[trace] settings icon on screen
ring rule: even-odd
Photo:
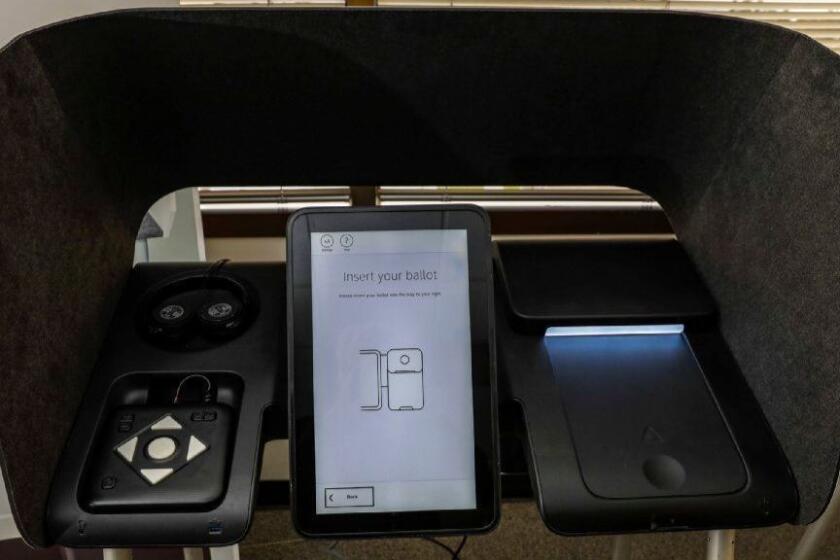
[[[322,234],[320,238],[320,243],[323,249],[331,249],[334,244],[334,237],[330,234]]]

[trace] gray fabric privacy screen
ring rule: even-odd
[[[226,10],[130,11],[76,20],[29,33],[0,52],[0,299],[4,307],[0,354],[0,458],[17,519],[28,541],[44,545],[43,517],[50,480],[132,258],[132,241],[146,209],[161,195],[184,186],[224,184],[616,184],[640,188],[660,201],[720,306],[724,334],[789,457],[802,495],[801,523],[815,519],[830,497],[840,455],[839,294],[840,136],[840,57],[804,36],[765,24],[698,15],[669,13],[418,10]]]

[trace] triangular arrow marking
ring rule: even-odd
[[[140,473],[153,485],[157,484],[173,473],[175,469],[167,468],[162,468],[158,469],[141,469]]]
[[[188,449],[186,460],[190,461],[197,456],[204,452],[208,448],[205,444],[196,437],[191,435],[189,444]]]
[[[117,453],[121,455],[124,459],[130,463],[134,460],[133,459],[138,441],[138,439],[136,436],[131,439],[125,442],[116,448]]]
[[[161,419],[151,426],[151,430],[155,431],[158,430],[179,430],[183,427],[170,415],[167,415]]]
[[[643,438],[642,438],[645,443],[658,444],[664,443],[664,438],[651,426],[647,426],[643,434]]]

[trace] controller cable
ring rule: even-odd
[[[446,550],[452,560],[458,560],[467,540],[467,535],[463,535],[461,540],[457,547],[454,549],[442,542],[432,537],[424,536],[422,539]],[[346,560],[346,558],[338,548],[339,541],[333,541],[322,548],[323,552],[327,555],[338,560]]]
[[[435,538],[426,536],[422,537],[423,539],[444,549],[449,553],[452,560],[456,560],[460,559],[460,555],[466,543],[468,535],[463,535],[461,540],[457,547],[453,548],[440,541]]]
[[[342,553],[337,547],[339,543],[338,541],[333,541],[323,549],[325,553],[329,556],[337,559],[338,560],[346,560],[345,556]]]
[[[192,374],[183,378],[178,384],[172,404],[178,404],[182,389],[185,383],[192,379],[201,379],[205,382],[206,386],[202,399],[202,403],[211,403],[213,399],[213,386],[211,381],[205,375],[199,374]],[[216,261],[207,268],[203,276],[202,287],[205,293],[202,304],[206,303],[209,298],[209,289],[210,281],[214,278],[221,268],[229,262],[229,259],[225,258]]]
[[[209,378],[201,374],[192,374],[183,378],[178,385],[175,394],[173,401],[173,404],[178,404],[182,388],[186,382],[192,379],[201,379],[205,382],[206,386],[202,399],[203,403],[212,403],[213,386]]]
[[[209,282],[220,270],[223,267],[230,261],[230,259],[224,258],[216,261],[206,269],[204,276],[204,287],[206,290],[209,285]]]
[[[203,307],[211,299],[211,281],[216,277],[219,272],[230,260],[226,258],[224,258],[216,261],[207,268],[203,276],[202,287],[201,289],[204,291],[204,295],[202,299],[200,307]]]

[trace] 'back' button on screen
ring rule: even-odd
[[[339,488],[325,488],[325,505],[327,508],[336,507],[372,507],[374,504],[374,496],[373,487],[343,487]]]

